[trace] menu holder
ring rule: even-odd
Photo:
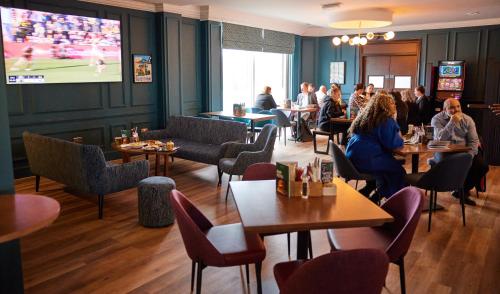
[[[297,162],[276,162],[276,188],[277,192],[288,197],[295,195],[296,191],[298,191],[298,195],[300,195],[300,184],[297,190],[296,188],[295,185],[295,169],[297,165]]]
[[[323,183],[321,182],[310,182],[309,185],[309,197],[319,197],[323,196]]]

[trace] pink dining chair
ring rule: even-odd
[[[404,258],[408,250],[421,215],[423,201],[422,192],[418,189],[414,187],[406,187],[396,193],[386,202],[380,207],[394,217],[394,222],[387,223],[379,227],[346,228],[344,229],[332,229],[328,230],[328,237],[332,251],[341,250],[349,250],[363,248],[373,248],[385,251],[389,258],[389,261],[398,265],[400,270],[400,275],[401,293],[406,293],[405,283],[404,262]]]
[[[354,250],[332,252],[307,261],[303,260],[279,263],[274,266],[274,274],[281,294],[300,294],[304,293],[325,294],[335,293],[338,294],[380,294],[385,281],[388,270],[389,261],[387,256],[383,251],[376,249],[358,249]]]
[[[191,293],[193,290],[195,271],[197,276],[196,289],[196,293],[201,293],[202,271],[206,266],[225,267],[245,265],[246,269],[247,285],[249,282],[249,264],[255,264],[258,293],[262,293],[261,276],[261,264],[266,255],[266,251],[262,240],[258,234],[245,232],[241,223],[215,226],[178,190],[172,190],[170,197],[182,238],[188,255],[192,261],[191,284]]]

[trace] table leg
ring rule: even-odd
[[[122,161],[123,163],[127,163],[130,162],[130,155],[126,153],[122,153]]]
[[[156,153],[155,160],[155,176],[158,176],[159,172],[160,156],[157,154]]]
[[[304,259],[308,259],[308,251],[310,242],[309,241],[310,232],[308,231],[299,231],[297,236],[297,260]]]
[[[0,245],[0,268],[3,270],[0,270],[0,293],[24,293],[23,273],[22,266],[22,260],[21,256],[20,243],[19,239],[15,239],[8,242],[2,243]]]
[[[168,155],[164,155],[164,176],[167,177],[168,175],[168,167],[169,157]]]
[[[418,173],[419,163],[419,155],[418,153],[416,154],[412,154],[412,161],[411,165],[412,163],[411,170],[412,168],[412,173]]]
[[[251,131],[252,135],[250,139],[250,142],[253,143],[254,143],[255,131],[255,123],[252,119],[250,122],[251,127]]]
[[[300,126],[301,118],[301,112],[299,111],[297,111],[297,120],[296,124],[297,128],[296,133],[296,140],[299,141],[301,140]]]

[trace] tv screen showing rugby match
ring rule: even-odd
[[[37,11],[11,8],[1,8],[2,30],[7,84],[77,83],[98,82],[122,82],[120,21]]]

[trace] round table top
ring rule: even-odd
[[[13,195],[0,195],[0,243],[9,241],[20,238],[48,226],[58,217],[60,210],[60,204],[55,200],[46,196],[23,194],[17,194]]]
[[[167,151],[154,150],[150,150],[139,148],[123,148],[119,145],[113,142],[112,145],[111,143],[113,149],[119,152],[127,154],[133,154],[138,155],[145,154],[152,155],[156,154],[161,155],[170,155],[176,153],[176,151],[180,148],[178,147],[174,147],[174,149]]]

